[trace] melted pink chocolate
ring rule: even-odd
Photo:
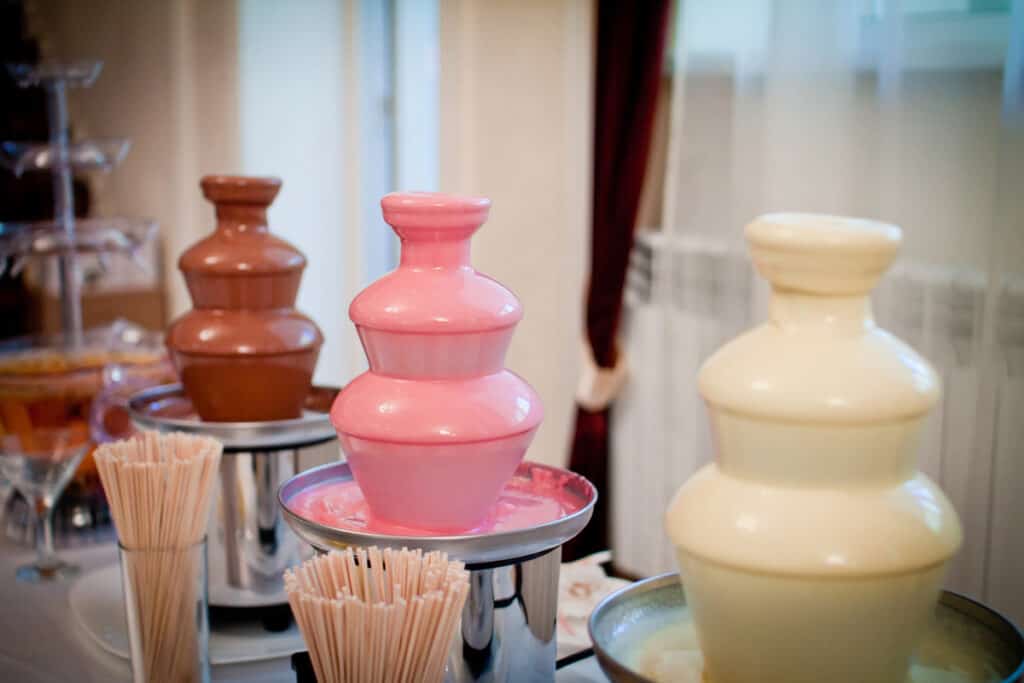
[[[470,529],[454,529],[442,532],[408,527],[373,518],[360,489],[354,480],[323,482],[299,493],[287,504],[290,510],[303,518],[342,530],[401,536],[472,535],[512,531],[536,526],[563,518],[581,509],[585,503],[580,496],[566,487],[565,477],[534,468],[532,478],[514,477],[504,486],[498,500],[482,523]]]

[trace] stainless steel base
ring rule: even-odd
[[[650,578],[630,585],[605,598],[592,613],[588,625],[597,658],[604,673],[615,683],[654,683],[635,668],[636,663],[644,660],[644,651],[654,641],[660,650],[672,650],[671,629],[690,619],[679,574],[671,573]],[[990,608],[958,594],[943,590],[930,628],[920,643],[914,659],[919,664],[944,671],[988,672],[984,680],[1002,683],[1019,683],[1024,675],[1024,635],[1013,624]],[[980,680],[966,674],[962,677],[946,672],[941,680]]]
[[[283,571],[312,555],[307,546],[288,530],[276,497],[281,484],[296,475],[300,451],[336,438],[327,413],[338,389],[315,386],[308,397],[304,416],[293,420],[241,423],[212,423],[199,420],[179,384],[147,389],[132,397],[128,405],[134,423],[141,428],[162,431],[182,431],[214,437],[224,445],[218,492],[208,539],[209,604],[218,607],[263,607],[286,604],[287,597],[283,589]]]
[[[456,536],[395,536],[337,529],[297,516],[287,506],[294,496],[307,488],[323,482],[352,479],[346,463],[334,463],[304,472],[283,484],[278,497],[286,519],[298,535],[322,552],[353,546],[403,547],[446,551],[450,557],[465,562],[470,572],[470,593],[462,614],[461,638],[454,643],[450,654],[447,679],[450,683],[554,682],[556,653],[556,628],[558,584],[562,545],[581,531],[589,521],[598,492],[585,478],[563,469],[523,462],[514,476],[530,478],[539,470],[549,479],[552,472],[563,478],[565,490],[580,498],[580,509],[559,520],[523,529],[498,533]]]
[[[471,569],[471,589],[463,615],[461,630],[461,643],[457,641],[449,657],[448,682],[482,681],[554,681],[556,653],[555,631],[557,612],[558,582],[561,553],[559,546],[538,557],[508,565],[484,569]]]
[[[276,504],[275,493],[278,486],[296,473],[299,449],[276,451],[228,452],[221,459],[220,484],[210,540],[209,603],[216,606],[243,607],[259,607],[287,603],[287,597],[283,589],[283,571],[311,556],[299,539],[288,530]]]

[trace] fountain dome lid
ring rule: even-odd
[[[384,219],[390,225],[403,232],[447,230],[456,232],[469,229],[466,238],[487,220],[491,203],[489,199],[483,197],[427,192],[414,191],[410,192],[396,192],[385,195],[381,201]]]
[[[209,278],[228,277],[242,278],[275,277],[294,279],[297,289],[299,276],[306,265],[306,259],[298,249],[285,240],[269,232],[266,212],[283,185],[279,178],[218,175],[209,175],[202,178],[200,184],[204,197],[215,205],[218,225],[215,231],[186,250],[179,259],[179,266],[185,275],[204,281]]]
[[[761,216],[747,226],[745,233],[754,263],[758,270],[775,287],[802,293],[825,295],[855,295],[868,293],[894,260],[902,240],[902,232],[898,226],[875,221],[822,214],[800,213],[775,213]]]
[[[479,334],[514,327],[523,317],[522,306],[513,293],[493,279],[476,271],[470,263],[470,239],[487,218],[491,202],[486,198],[423,192],[405,192],[386,195],[381,202],[384,219],[395,231],[402,243],[402,253],[399,267],[358,294],[349,307],[350,318],[360,328],[414,334]]]
[[[831,424],[865,424],[922,417],[937,401],[940,393],[938,376],[928,363],[909,346],[874,324],[868,294],[894,259],[902,238],[900,228],[889,224],[828,215],[785,213],[761,216],[747,227],[746,236],[756,268],[772,285],[769,321],[728,343],[706,361],[699,374],[699,390],[711,408],[745,416],[777,420]]]

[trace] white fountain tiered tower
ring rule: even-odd
[[[893,260],[901,240],[900,228],[875,222],[806,214],[778,214],[760,217],[745,231],[756,268],[772,285],[769,322],[731,341],[709,359],[700,372],[699,386],[709,410],[717,458],[683,485],[667,512],[667,530],[677,550],[682,582],[695,620],[708,683],[905,683],[912,651],[931,617],[948,561],[961,544],[961,528],[951,504],[933,482],[915,468],[922,421],[939,397],[939,381],[928,363],[906,345],[874,324],[868,293]]]

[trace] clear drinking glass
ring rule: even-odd
[[[35,514],[35,541],[37,556],[33,564],[20,567],[15,571],[19,581],[36,582],[66,578],[77,574],[79,568],[63,561],[55,553],[53,541],[53,516],[54,506],[91,444],[87,429],[74,427],[37,429],[29,435],[8,434],[0,438],[0,476],[10,482],[23,496]]]
[[[14,455],[5,468],[16,474],[25,467],[25,453],[34,455],[33,469],[38,470],[43,462],[49,462],[53,469],[49,478],[63,481],[50,494],[57,506],[55,515],[60,532],[74,533],[99,527],[108,522],[107,505],[97,471],[87,448],[83,457],[67,444],[78,446],[89,440],[91,419],[104,428],[96,442],[120,438],[120,434],[131,431],[131,422],[122,405],[127,399],[123,397],[102,412],[93,411],[94,398],[108,386],[120,389],[129,383],[173,381],[174,375],[166,355],[161,334],[151,332],[125,321],[116,321],[107,326],[86,331],[79,347],[73,347],[63,334],[26,337],[0,342],[0,434],[13,437],[0,445],[0,452]],[[56,452],[44,453],[48,443],[61,443],[61,435],[66,437]],[[116,366],[107,379],[103,368]],[[70,481],[56,474],[69,474]],[[19,528],[19,536],[24,537],[23,529]]]
[[[206,538],[198,543],[184,548],[152,548],[130,549],[119,544],[119,555],[128,629],[133,683],[164,681],[179,683],[208,683],[210,679]]]

